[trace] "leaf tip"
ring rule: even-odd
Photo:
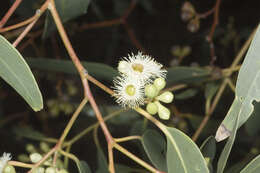
[[[231,131],[226,128],[223,124],[221,124],[216,133],[216,134],[215,138],[217,142],[223,141],[223,140],[227,138],[231,135]]]

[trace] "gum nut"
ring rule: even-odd
[[[160,95],[156,97],[156,99],[165,103],[171,103],[173,101],[174,95],[173,96],[172,92],[167,91],[165,92]]]
[[[56,172],[55,168],[51,167],[48,167],[45,171],[45,173],[56,173]]]
[[[22,162],[30,162],[30,159],[28,155],[26,154],[22,154],[18,155],[18,160]]]
[[[118,65],[118,71],[122,73],[125,73],[128,65],[129,64],[125,61],[120,61]]]
[[[155,103],[158,107],[158,114],[160,118],[164,120],[168,120],[170,117],[170,110],[162,105],[161,106],[160,102],[156,101]]]
[[[36,163],[39,162],[42,158],[41,154],[37,153],[33,153],[31,154],[30,155],[30,159],[32,163]]]
[[[16,171],[14,167],[15,166],[10,165],[6,165],[4,169],[3,173],[16,173]]]
[[[160,91],[162,89],[166,86],[166,82],[164,78],[158,78],[154,80],[154,84],[156,88]]]
[[[149,114],[154,115],[158,112],[158,107],[155,103],[151,102],[147,104],[146,109]]]
[[[158,95],[158,91],[156,87],[153,85],[149,84],[145,86],[145,95],[149,98],[153,98],[157,96]]]

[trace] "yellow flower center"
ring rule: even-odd
[[[133,70],[141,73],[143,72],[143,65],[141,64],[133,64],[132,66]]]
[[[125,90],[125,91],[129,96],[133,96],[135,93],[135,87],[132,85],[128,85]]]

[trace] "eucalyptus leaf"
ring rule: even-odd
[[[71,74],[78,74],[74,64],[69,60],[61,60],[46,58],[26,58],[27,61],[31,68],[37,68],[35,69],[45,70],[49,71],[66,73]],[[86,69],[90,75],[94,76],[95,78],[100,79],[111,81],[118,74],[116,70],[109,66],[105,64],[99,63],[95,63],[91,62],[81,61],[83,65]]]
[[[206,162],[202,154],[197,146],[189,137],[179,130],[178,129],[167,127],[168,133],[165,134],[167,139],[167,152],[166,157],[167,159],[168,173],[199,173],[209,173]]]
[[[46,136],[40,132],[30,127],[17,127],[13,128],[13,131],[17,136],[26,138],[36,140],[44,140],[42,139],[46,138]]]
[[[98,147],[97,150],[97,161],[98,167],[96,171],[94,172],[97,173],[109,173],[108,169],[108,165],[107,160],[102,150],[103,149]]]
[[[228,130],[224,128],[226,127],[222,127],[221,129],[223,134],[227,133],[227,131],[228,131],[230,136],[227,141],[223,150],[222,151],[218,161],[217,168],[217,173],[223,173],[226,166],[227,161],[233,145],[235,140],[236,135],[239,123],[240,114],[236,117],[235,125],[230,133]],[[236,100],[235,99],[229,111],[235,114],[237,114],[239,110],[240,109],[236,109],[236,108],[241,106],[241,103]]]
[[[63,23],[86,13],[91,0],[55,0],[55,5],[59,15]],[[47,38],[50,34],[56,27],[50,12],[48,12],[46,18],[44,27],[43,38]]]
[[[202,144],[200,148],[200,149],[202,153],[205,158],[209,158],[211,162],[212,162],[215,156],[216,152],[216,141],[214,137],[213,136],[209,136]]]
[[[249,163],[240,173],[259,173],[260,171],[260,155],[259,155]]]
[[[214,96],[217,91],[219,87],[219,83],[215,82],[210,82],[212,83],[207,83],[205,90],[205,97],[207,100],[211,100],[213,96]]]
[[[192,89],[188,89],[182,92],[175,94],[175,99],[180,100],[186,99],[190,98],[194,96],[198,93],[198,89],[190,88]]]
[[[79,172],[82,173],[91,173],[91,171],[87,163],[86,162],[81,160],[79,163]]]
[[[29,67],[25,61],[22,56],[4,37],[0,35],[0,77],[2,78],[20,94],[24,99],[32,108],[34,111],[38,111],[42,109],[43,107],[43,101],[42,96],[34,77]]]
[[[260,123],[260,103],[258,102],[253,103],[254,105],[254,110],[252,114],[249,118],[245,124],[245,129],[250,136],[254,136],[257,135],[257,134],[260,130],[259,121]]]
[[[163,136],[162,136],[157,132],[154,130],[146,130],[143,136],[142,137],[142,143],[146,153],[151,161],[155,167],[161,171],[162,171],[166,172],[167,170],[166,158],[165,154],[166,150],[166,142]]]
[[[167,69],[167,82],[168,84],[187,83],[195,83],[202,82],[209,78],[210,76],[210,70],[205,68],[193,67],[177,66],[179,67],[172,67]]]
[[[217,131],[216,136],[217,142],[225,139],[231,135],[230,131],[234,128],[237,117],[240,116],[238,126],[239,128],[248,119],[254,110],[253,101],[260,102],[260,63],[259,56],[260,50],[259,52],[260,40],[260,27],[259,25],[257,31],[253,39],[246,56],[238,75],[238,79],[236,85],[235,95],[235,99],[232,105],[232,109],[228,113]]]

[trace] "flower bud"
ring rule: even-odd
[[[199,18],[195,18],[191,20],[190,21],[187,26],[187,29],[191,32],[193,33],[198,31],[200,27],[200,22]]]
[[[173,100],[174,96],[171,92],[167,91],[165,92],[160,95],[156,97],[156,99],[165,103],[171,103]]]
[[[154,85],[159,91],[165,87],[166,86],[166,82],[164,78],[158,78],[154,80]]]
[[[45,173],[56,173],[56,171],[54,167],[48,167],[45,171]]]
[[[169,109],[165,107],[161,104],[159,103],[161,102],[157,101],[155,103],[158,107],[158,114],[160,118],[164,120],[168,120],[170,117],[170,110]]]
[[[149,98],[153,98],[157,96],[158,94],[158,89],[153,85],[149,84],[145,86],[145,95]]]
[[[146,109],[149,114],[154,115],[158,112],[158,107],[155,103],[151,102],[147,104]]]
[[[16,173],[16,171],[14,167],[15,166],[10,165],[6,165],[3,171],[3,173]]]
[[[196,12],[193,6],[190,2],[185,2],[182,7],[181,12],[181,17],[183,21],[187,21],[193,18],[196,13]]]
[[[33,144],[27,144],[26,147],[26,151],[29,153],[33,153],[37,152]]]
[[[31,154],[30,155],[30,159],[32,163],[36,163],[39,162],[42,158],[41,154],[37,153],[33,153]]]
[[[30,162],[30,159],[28,155],[26,154],[22,154],[18,155],[18,160],[22,162]]]
[[[49,145],[48,144],[44,142],[40,142],[40,148],[43,152],[47,153],[50,149]]]

